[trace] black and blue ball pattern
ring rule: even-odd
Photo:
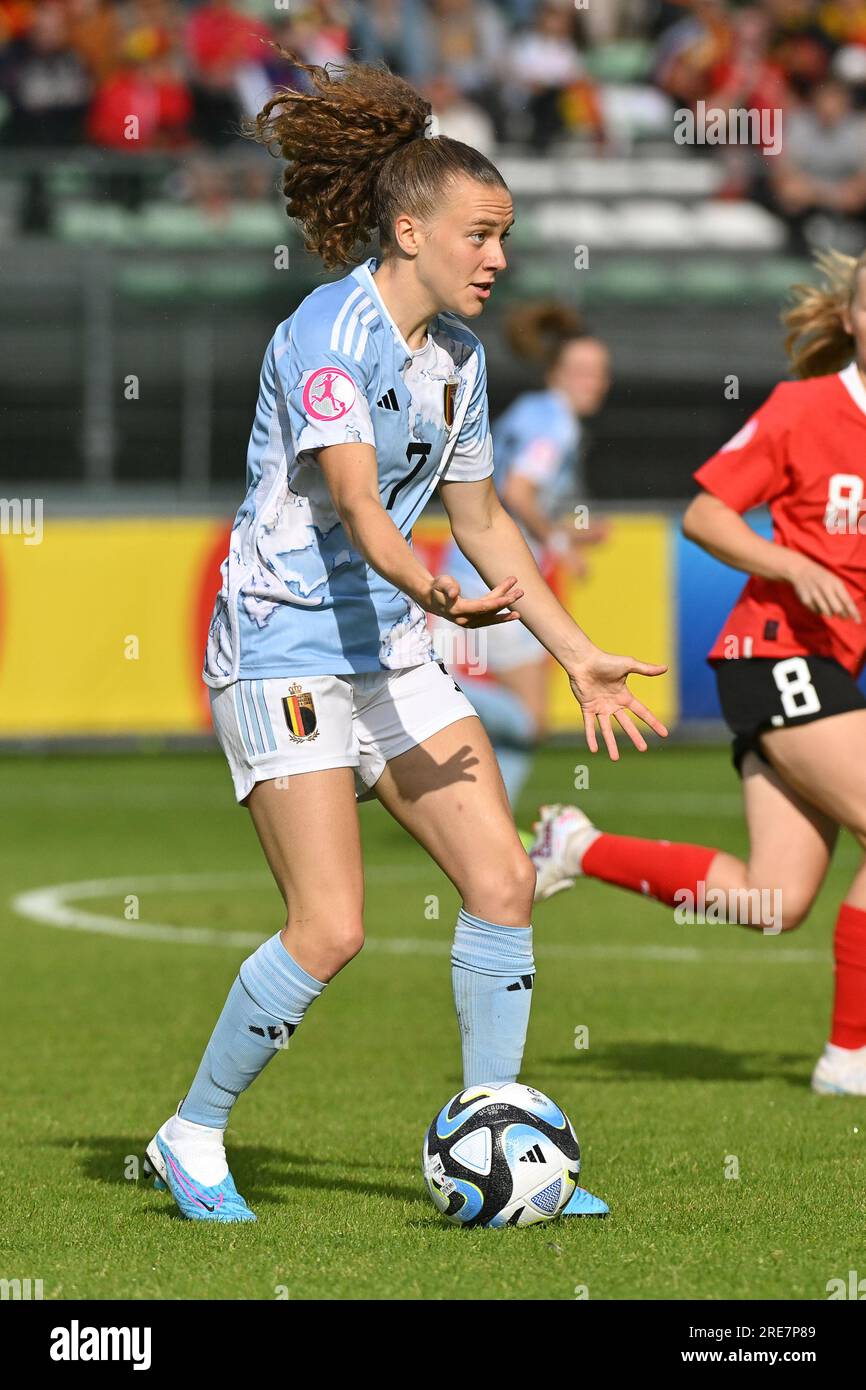
[[[577,1184],[580,1168],[580,1147],[574,1128],[565,1113],[548,1097],[533,1088],[516,1083],[471,1086],[452,1098],[433,1119],[425,1138],[423,1152],[423,1175],[433,1201],[448,1221],[467,1227],[535,1224],[555,1217],[563,1209]]]

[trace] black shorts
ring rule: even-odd
[[[766,730],[809,723],[835,715],[866,707],[866,699],[852,675],[835,660],[811,655],[782,658],[721,659],[713,662],[720,702],[725,720],[733,734],[733,763],[739,773],[745,753],[753,751],[766,762],[760,747],[760,734]]]

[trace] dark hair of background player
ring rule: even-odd
[[[843,311],[852,305],[856,295],[860,275],[866,272],[866,250],[859,259],[832,250],[815,255],[815,261],[824,278],[823,286],[799,284],[792,287],[792,306],[781,316],[788,333],[784,344],[795,375],[802,378],[833,374],[847,366],[855,355],[855,341],[845,328],[842,318]]]
[[[544,300],[518,305],[509,311],[503,325],[507,342],[516,355],[541,366],[547,374],[556,366],[565,347],[573,341],[590,337],[582,317],[576,309],[554,300]]]
[[[316,253],[329,270],[352,264],[377,230],[383,258],[394,249],[393,226],[399,212],[429,218],[440,208],[447,185],[462,175],[498,188],[508,187],[498,170],[485,156],[465,144],[447,137],[425,138],[431,131],[432,106],[384,65],[321,66],[304,64],[293,52],[280,50],[294,65],[307,73],[314,88],[312,94],[283,90],[270,99],[248,129],[250,135],[288,162],[282,183],[289,217],[300,224],[307,250]]]

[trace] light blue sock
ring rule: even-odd
[[[180,1117],[196,1123],[225,1130],[232,1107],[241,1092],[248,1088],[276,1053],[286,1046],[309,1006],[326,986],[303,970],[283,946],[279,932],[262,944],[241,966],[213,1032],[193,1082],[181,1106]]]
[[[537,733],[534,719],[522,702],[510,691],[492,682],[467,679],[461,676],[459,684],[475,709],[489,736],[497,758],[510,802],[515,805],[528,775],[534,750],[537,745]]]
[[[532,928],[514,928],[497,925],[475,916],[462,907],[458,915],[452,954],[452,983],[462,1042],[464,1087],[487,1082],[503,1083],[517,1080],[521,1068],[530,1011],[535,970],[532,948]]]

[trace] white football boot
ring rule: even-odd
[[[866,1046],[856,1049],[841,1048],[828,1042],[812,1074],[811,1087],[814,1092],[824,1095],[835,1095],[866,1096]]]
[[[535,901],[544,900],[563,890],[573,887],[576,878],[582,874],[582,863],[585,852],[603,832],[594,826],[585,813],[576,807],[558,804],[540,807],[539,820],[534,823],[535,838],[528,852],[537,872]]]

